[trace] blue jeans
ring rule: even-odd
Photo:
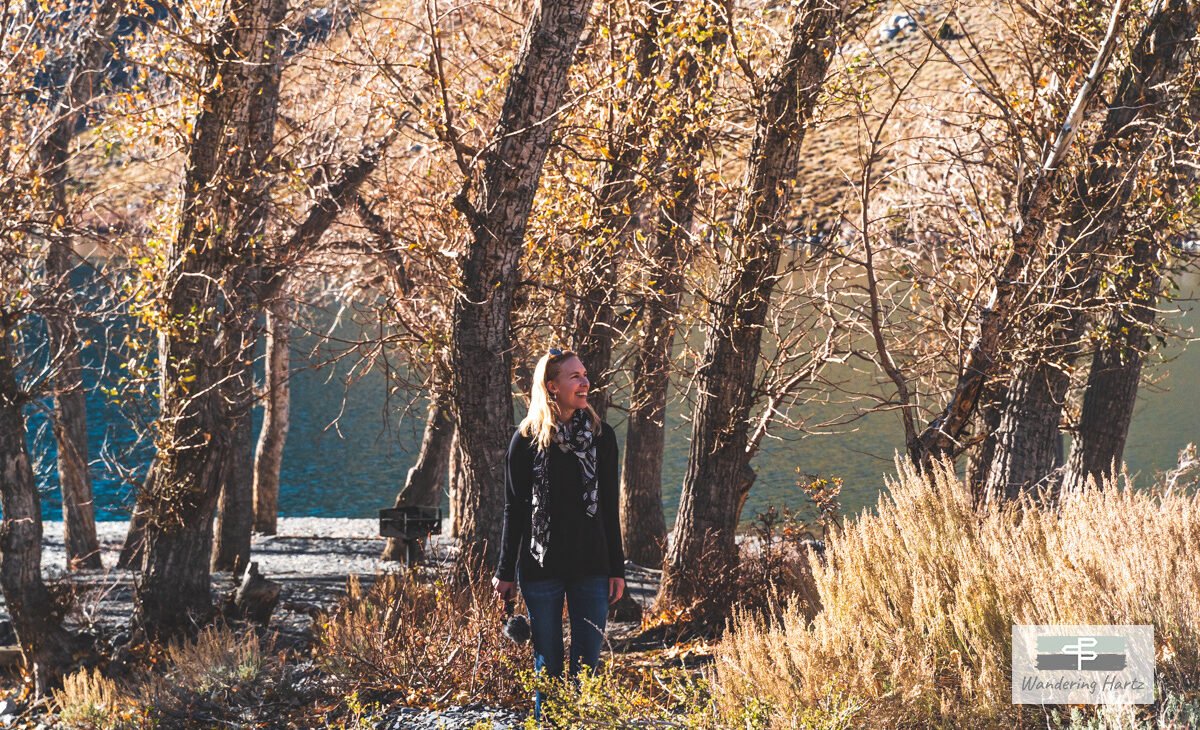
[[[521,592],[529,611],[535,661],[535,672],[543,672],[553,677],[562,677],[564,648],[562,615],[565,596],[571,627],[570,676],[578,674],[581,664],[595,670],[598,663],[608,614],[608,576],[589,576],[566,580],[556,579],[524,580],[518,575]],[[535,691],[534,719],[540,719],[544,699],[542,691]]]

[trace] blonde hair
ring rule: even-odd
[[[519,425],[518,430],[522,436],[530,437],[540,449],[545,449],[551,443],[557,427],[559,412],[559,405],[550,395],[546,384],[557,377],[561,368],[561,364],[572,357],[578,357],[575,352],[567,350],[544,354],[537,362],[534,372],[528,413]],[[585,407],[592,419],[593,430],[598,437],[602,420],[590,404]]]

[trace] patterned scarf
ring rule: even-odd
[[[587,409],[577,409],[568,422],[559,421],[551,442],[564,452],[573,451],[579,460],[583,479],[583,500],[588,517],[595,517],[598,506],[598,482],[596,474],[596,451],[591,416]],[[544,565],[544,559],[549,543],[549,448],[537,450],[533,460],[532,525],[530,548],[539,565]]]

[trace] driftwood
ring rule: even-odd
[[[226,606],[226,614],[248,619],[264,625],[268,624],[271,615],[280,600],[281,584],[266,578],[259,573],[257,562],[251,562],[244,574],[242,582]]]

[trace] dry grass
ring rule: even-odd
[[[450,704],[481,702],[502,706],[524,706],[528,700],[514,678],[519,670],[533,665],[529,645],[518,646],[502,635],[503,613],[486,580],[424,582],[412,573],[401,574],[381,574],[366,591],[353,576],[348,583],[348,594],[335,610],[318,622],[315,652],[324,670],[349,687],[401,692],[404,704],[434,708]]]
[[[173,668],[171,675],[174,685],[189,692],[204,694],[215,688],[254,682],[264,670],[265,664],[260,641],[254,633],[246,633],[240,637],[221,625],[204,627],[194,642],[186,641],[171,644],[167,649],[167,657]]]
[[[777,620],[741,614],[717,653],[714,694],[726,717],[753,715],[769,726],[992,726],[1023,721],[1009,695],[1011,624],[1154,624],[1157,656],[1156,681],[1163,697],[1200,686],[1200,568],[1193,556],[1200,539],[1200,497],[1175,490],[1133,491],[1127,482],[1065,494],[1056,510],[1027,503],[976,511],[968,488],[947,466],[938,469],[930,482],[902,464],[876,514],[860,516],[831,541],[825,565],[813,561],[813,575],[823,610],[809,622],[796,601]]]
[[[166,726],[218,724],[227,716],[237,717],[241,706],[256,706],[273,683],[259,637],[253,632],[237,633],[222,624],[203,628],[195,640],[185,640],[154,649],[146,657],[146,666],[120,682],[105,676],[98,669],[84,670],[65,678],[63,687],[54,693],[53,699],[58,715],[56,719],[63,727],[104,729]]]
[[[706,682],[688,669],[644,668],[639,671],[605,662],[595,674],[583,669],[576,681],[537,676],[530,671],[521,673],[521,684],[531,694],[536,688],[544,692],[543,718],[545,725],[555,728],[625,728],[642,727],[710,730],[721,727],[716,723]],[[529,729],[537,726],[531,718],[526,724]]]
[[[98,669],[85,669],[64,678],[63,687],[53,692],[53,703],[58,715],[59,722],[68,727],[94,728],[104,730],[136,726],[135,717],[138,711],[137,704],[124,692],[120,689],[115,681],[102,675]]]

